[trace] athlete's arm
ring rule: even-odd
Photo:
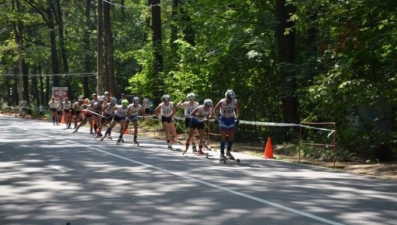
[[[161,116],[160,115],[159,116],[160,112],[161,103],[159,106],[158,105],[154,111],[157,117]]]
[[[189,114],[193,117],[198,117],[198,113],[197,115],[198,111],[198,108],[196,108]]]
[[[240,103],[236,102],[235,114],[236,120],[238,118],[240,114],[240,109],[239,104]]]
[[[214,116],[215,120],[217,118],[217,114],[216,111],[217,113],[220,109],[221,105],[221,101],[219,101],[213,109]]]

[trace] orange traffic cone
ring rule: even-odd
[[[124,134],[129,134],[129,128],[128,126],[126,130],[125,128]]]
[[[268,137],[266,145],[266,148],[264,150],[264,154],[263,158],[274,158],[273,155],[273,149],[271,141],[271,139],[272,138]]]
[[[62,114],[61,123],[61,124],[65,124],[64,114],[63,116]]]

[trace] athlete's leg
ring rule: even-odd
[[[171,132],[170,136],[171,140],[175,142],[179,140],[177,140],[177,135],[175,123],[176,122],[172,121],[168,123],[169,129],[170,133]]]
[[[137,144],[138,144],[137,140],[138,132],[138,120],[136,119],[132,121],[134,129],[133,133],[134,139],[134,143]]]
[[[186,141],[185,147],[185,151],[182,153],[184,154],[188,151],[189,145],[190,142],[191,144],[191,139],[195,138],[194,137],[195,131],[197,129],[193,128],[189,128],[188,133],[188,137]]]

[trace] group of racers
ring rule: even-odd
[[[194,93],[189,93],[184,100],[177,104],[171,101],[170,96],[166,94],[161,97],[161,102],[154,110],[154,117],[159,119],[165,131],[165,138],[167,142],[167,147],[172,150],[172,142],[177,141],[176,136],[176,128],[174,122],[178,107],[184,109],[185,122],[185,126],[188,132],[188,136],[185,145],[184,155],[192,144],[192,151],[198,155],[203,155],[204,137],[204,130],[206,125],[206,121],[212,119],[219,122],[220,134],[221,138],[220,145],[220,159],[228,158],[235,159],[231,153],[234,137],[234,133],[240,110],[235,94],[233,90],[227,90],[224,97],[214,106],[212,99],[205,99],[201,105],[196,101]],[[59,124],[63,115],[63,120],[66,126],[65,129],[71,129],[72,122],[74,125],[74,134],[78,131],[80,127],[88,123],[90,126],[90,134],[95,135],[96,138],[110,138],[112,129],[118,124],[120,128],[119,132],[119,136],[116,143],[124,142],[123,136],[131,123],[133,124],[133,143],[139,145],[137,140],[138,132],[138,117],[145,118],[145,105],[149,103],[144,100],[141,106],[139,97],[132,97],[132,104],[127,99],[123,98],[118,103],[117,98],[111,96],[106,91],[103,96],[92,95],[92,99],[84,98],[80,97],[77,101],[71,102],[66,96],[62,101],[58,100],[53,97],[48,104],[51,112],[53,125]],[[199,137],[198,150],[194,141],[196,133]],[[104,134],[102,134],[102,129],[108,124]]]

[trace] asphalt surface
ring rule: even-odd
[[[126,144],[116,145],[117,133],[113,133],[113,140],[96,141],[86,128],[81,128],[78,133],[72,135],[72,130],[64,130],[64,125],[56,126],[48,122],[24,119],[0,115],[0,225],[59,224],[83,225],[100,224],[160,224],[181,224],[292,225],[315,225],[319,224],[338,225],[343,224],[362,225],[397,225],[397,182],[352,174],[341,171],[260,158],[236,153],[235,156],[241,160],[241,164],[231,161],[227,164],[219,163],[217,154],[210,152],[210,158],[197,157],[190,153],[185,158],[180,151],[183,145],[174,145],[175,151],[167,150],[165,141],[139,137],[140,147],[132,145],[132,135],[125,137]]]

